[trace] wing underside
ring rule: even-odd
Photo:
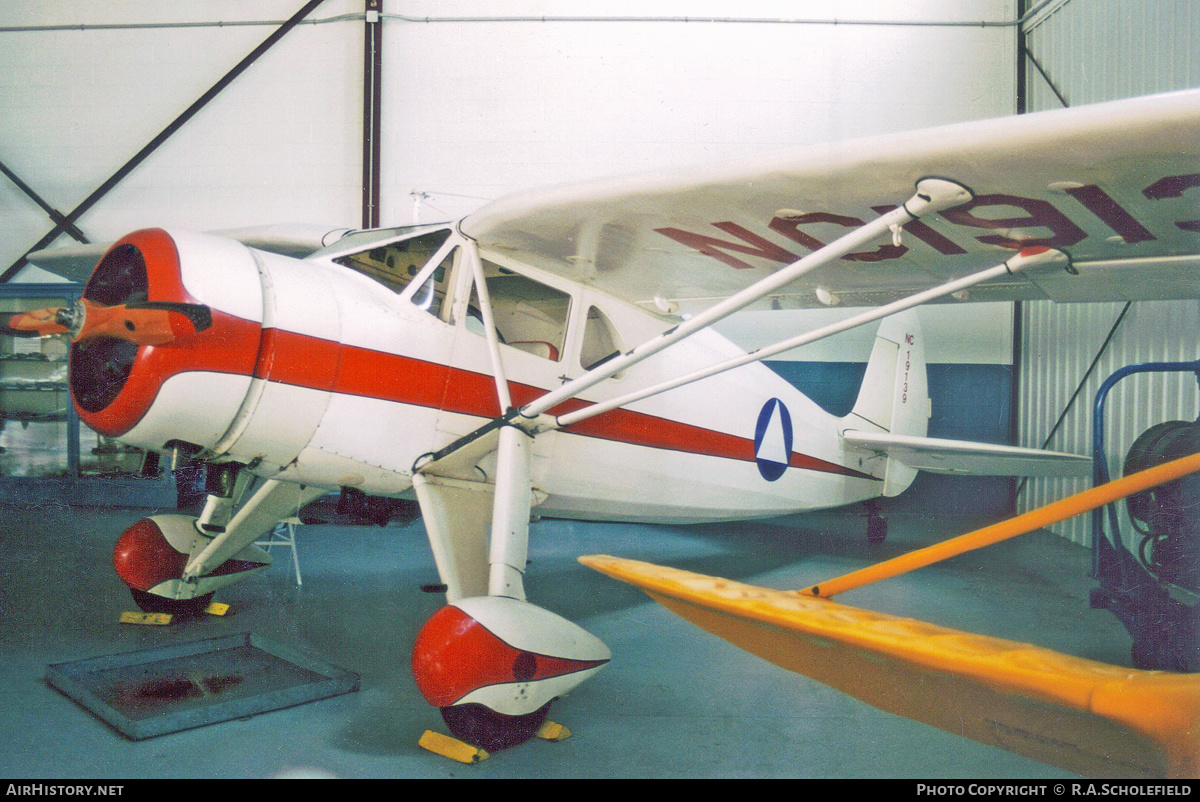
[[[1070,270],[1050,266],[1019,277],[998,278],[955,297],[960,301],[1043,299],[1082,301],[1193,298],[1200,294],[1200,227],[1195,207],[1200,188],[1200,91],[1189,91],[827,145],[730,166],[595,183],[525,194],[491,204],[463,220],[463,231],[484,247],[587,284],[650,309],[692,312],[730,295],[906,200],[921,177],[941,175],[971,188],[973,201],[906,227],[898,242],[879,242],[843,257],[764,299],[761,308],[804,308],[825,305],[876,306],[1006,259],[1020,246],[1043,245],[1061,250],[1073,260]]]

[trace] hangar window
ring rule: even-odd
[[[570,295],[484,260],[483,264],[494,321],[500,342],[510,347],[554,361],[559,361],[565,340],[566,327],[570,305]],[[482,336],[483,330],[479,299],[473,286],[468,313],[467,329]]]
[[[440,229],[425,234],[334,259],[336,263],[367,276],[393,291],[398,293],[404,290],[432,257],[445,244],[451,233],[450,229]]]

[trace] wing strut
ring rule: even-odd
[[[790,350],[963,290],[988,280],[1018,273],[1030,267],[1056,262],[1069,265],[1069,257],[1061,251],[1043,247],[1029,247],[1021,250],[1017,255],[998,265],[879,307],[868,310],[839,322],[810,331],[726,361],[623,396],[594,404],[556,418],[556,425],[561,428],[642,399],[748,364],[759,361]]]
[[[498,329],[496,328],[485,276],[477,248],[470,247],[466,249],[474,279],[475,288],[478,296],[485,335],[494,376],[500,409],[505,410],[513,407],[499,349]]]
[[[432,465],[499,428],[513,425],[519,417],[533,422],[548,410],[695,333],[754,303],[809,272],[854,251],[877,237],[894,231],[926,214],[938,212],[968,202],[974,195],[966,187],[948,179],[930,177],[918,180],[915,194],[901,205],[801,259],[714,305],[710,308],[552,391],[519,408],[508,407],[504,414],[420,460],[414,467],[414,471],[426,470]],[[532,426],[534,431],[555,428],[566,424],[542,417]],[[1011,268],[998,265],[996,275]],[[498,353],[493,359],[498,365]]]
[[[490,323],[491,309],[478,257],[471,257],[501,406],[505,413],[414,465],[414,472],[428,471],[438,462],[495,431],[498,435],[497,467],[489,545],[488,595],[524,599],[523,576],[528,543],[529,512],[534,497],[531,483],[532,439],[535,432],[561,425],[544,415],[545,411],[766,296],[808,272],[857,249],[882,234],[894,231],[924,214],[940,211],[969,201],[973,194],[965,187],[948,179],[926,178],[917,182],[916,191],[904,204],[676,326],[653,339],[517,409],[510,404],[494,328]],[[1012,270],[1010,265],[996,267],[997,274]]]

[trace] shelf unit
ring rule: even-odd
[[[5,427],[16,422],[26,429],[33,424],[66,423],[65,450],[65,465],[61,468],[69,477],[81,476],[80,420],[71,402],[67,382],[68,343],[60,337],[24,338],[0,334],[0,421]],[[74,305],[83,289],[76,283],[17,283],[0,284],[0,319],[19,312],[52,306]]]

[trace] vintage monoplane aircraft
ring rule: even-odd
[[[1081,457],[1012,447],[929,439],[922,335],[909,309],[924,303],[1048,298],[1063,301],[1200,298],[1200,92],[1187,92],[835,144],[735,165],[532,192],[490,204],[455,224],[347,232],[283,227],[219,233],[137,230],[99,254],[67,249],[32,254],[33,263],[75,278],[93,266],[79,305],[12,317],[12,330],[70,336],[70,389],[85,425],[137,447],[207,464],[207,501],[200,516],[154,515],[121,534],[113,554],[117,572],[142,605],[184,610],[268,565],[269,557],[252,544],[279,521],[330,490],[363,497],[416,498],[448,602],[421,631],[412,658],[421,691],[463,739],[494,749],[530,738],[551,701],[603,667],[610,651],[582,628],[526,601],[523,585],[530,515],[678,523],[763,517],[856,503],[903,492],[918,470],[1015,474],[1089,470]],[[881,321],[862,388],[848,416],[829,415],[759,360],[843,330]],[[847,320],[747,354],[709,328],[737,310],[839,305],[865,308]]]

